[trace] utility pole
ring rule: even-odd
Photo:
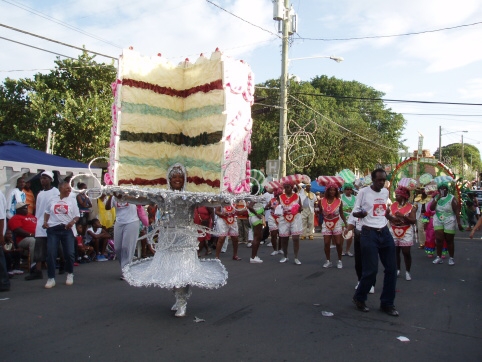
[[[281,68],[280,91],[280,117],[279,140],[279,159],[280,163],[279,168],[279,178],[286,176],[287,140],[287,99],[288,55],[290,20],[289,12],[290,10],[289,0],[284,0],[283,18],[280,20],[282,25],[282,53]]]
[[[462,182],[463,184],[464,178],[464,168],[465,164],[464,159],[464,144],[463,135],[461,135],[462,147],[461,151],[462,163],[462,171],[461,169]]]
[[[442,132],[442,128],[443,127],[439,126],[439,161],[442,162],[442,157],[441,140]]]

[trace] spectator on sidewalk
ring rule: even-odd
[[[111,237],[105,228],[101,225],[99,220],[95,218],[90,221],[91,226],[87,230],[85,237],[85,244],[93,247],[96,253],[96,261],[107,261],[106,252],[107,242]]]
[[[59,191],[56,187],[52,186],[54,176],[51,171],[43,171],[40,177],[40,182],[43,189],[37,196],[36,207],[36,213],[37,223],[35,231],[35,246],[33,260],[36,263],[35,268],[31,268],[30,273],[24,278],[27,280],[43,279],[42,268],[42,263],[46,262],[47,254],[47,234],[46,229],[42,228],[42,224],[44,219],[44,215],[52,199],[58,197]]]
[[[28,214],[31,215],[35,215],[35,196],[32,190],[31,189],[31,183],[30,181],[26,181],[24,186],[23,189],[24,194],[25,192],[26,198],[25,202],[28,206]]]
[[[16,214],[9,220],[8,224],[8,228],[15,234],[16,242],[17,246],[22,249],[28,249],[31,260],[33,260],[34,253],[35,247],[35,232],[37,224],[37,218],[33,215],[29,215],[28,212],[29,205],[22,202],[18,202],[16,206]]]
[[[16,183],[16,187],[10,190],[7,197],[8,206],[7,207],[7,218],[9,219],[13,217],[15,215],[16,211],[16,203],[21,202],[25,203],[26,199],[26,195],[25,194],[22,190],[24,188],[25,182],[23,178],[24,177],[21,177],[17,179]]]
[[[8,272],[7,272],[5,256],[2,247],[0,247],[0,292],[6,291],[10,291],[10,284]],[[6,200],[4,195],[0,190],[0,245],[4,245],[4,237],[6,225],[6,213],[7,205]]]

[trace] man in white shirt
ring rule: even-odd
[[[378,257],[384,267],[384,277],[383,288],[380,299],[380,310],[391,316],[398,316],[399,314],[394,305],[397,274],[395,244],[392,236],[387,226],[387,219],[386,214],[387,209],[388,191],[384,186],[386,179],[386,172],[382,169],[377,169],[372,172],[371,176],[373,183],[370,187],[362,188],[358,194],[354,209],[353,216],[364,220],[360,239],[362,262],[362,276],[353,298],[353,302],[358,310],[368,313],[369,309],[365,304],[369,292],[371,288],[375,283],[378,270]],[[389,220],[394,216],[388,215]]]
[[[313,241],[314,237],[314,221],[315,203],[317,200],[316,196],[311,190],[311,184],[307,184],[302,187],[298,193],[300,198],[303,209],[301,214],[302,220],[303,230],[301,238],[302,240],[307,238]]]
[[[42,262],[45,262],[47,257],[47,232],[42,227],[45,212],[51,200],[59,196],[59,190],[55,187],[52,186],[53,178],[53,173],[50,171],[43,171],[40,177],[40,181],[43,188],[37,196],[36,205],[36,210],[37,226],[35,232],[35,249],[33,259],[36,263],[35,269],[31,270],[30,274],[25,277],[26,280],[42,279],[43,278],[41,266]]]
[[[5,291],[10,291],[10,283],[4,254],[3,250],[4,238],[6,222],[6,213],[7,205],[6,200],[4,195],[0,190],[0,292]]]

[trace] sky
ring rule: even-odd
[[[472,144],[482,152],[482,62],[482,2],[478,0],[401,0],[291,0],[291,4],[297,15],[298,28],[292,39],[288,55],[290,59],[318,56],[337,56],[345,58],[343,62],[337,63],[329,59],[291,60],[288,72],[306,82],[317,76],[324,75],[350,81],[355,80],[385,93],[384,99],[426,102],[461,103],[466,105],[404,102],[386,102],[387,107],[404,116],[407,122],[403,137],[404,143],[410,151],[418,149],[419,132],[423,135],[423,148],[435,153],[439,144],[439,127],[442,127],[442,146],[461,142],[462,135],[465,144]],[[78,57],[78,50],[12,30],[7,26],[117,58],[124,48],[132,47],[143,55],[154,56],[158,53],[175,63],[187,58],[194,62],[201,53],[208,55],[217,48],[226,54],[249,63],[255,75],[255,83],[281,77],[281,40],[278,35],[278,24],[273,18],[272,0],[117,0],[21,0],[0,0],[0,79],[32,77],[37,72],[47,72],[53,68],[56,55],[9,41],[19,42],[71,57]],[[421,33],[416,35],[370,38],[366,37]],[[112,59],[96,56],[97,61],[110,63]]]

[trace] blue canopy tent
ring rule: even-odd
[[[315,179],[311,183],[311,192],[317,193],[315,192],[320,192],[324,193],[325,191],[325,186],[320,186]]]
[[[57,171],[61,175],[74,174],[72,175],[83,174],[90,174],[87,164],[67,159],[59,156],[48,154],[44,152],[30,148],[29,146],[15,141],[5,141],[0,144],[0,185],[6,183],[12,177],[14,172],[25,173],[31,173],[35,174],[41,171],[47,170],[52,172]],[[102,169],[98,168],[91,168],[92,173],[99,179],[102,177]]]

